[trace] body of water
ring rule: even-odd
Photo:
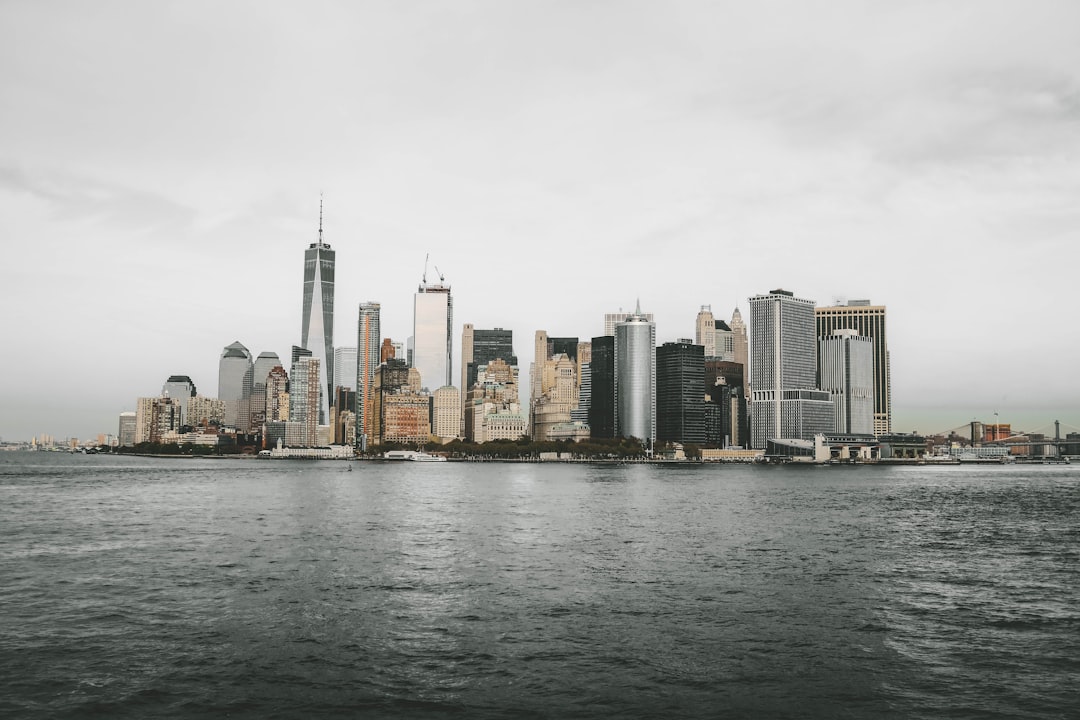
[[[1073,466],[797,467],[395,463],[212,460],[4,453],[0,455],[0,717],[464,717],[1073,718],[1080,710],[1080,475]]]

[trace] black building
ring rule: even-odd
[[[615,438],[615,336],[600,336],[592,338],[591,377],[591,401],[588,418],[592,438]]]
[[[513,351],[512,331],[499,328],[493,329],[474,329],[472,337],[472,361],[467,363],[466,372],[466,391],[476,383],[479,368],[496,359],[500,359],[512,366],[518,366],[518,360]]]
[[[704,346],[683,341],[666,343],[656,349],[656,436],[658,441],[701,444],[705,443],[705,410],[704,403],[705,391]]]
[[[708,358],[704,363],[704,376],[707,404],[715,407],[707,410],[710,418],[706,433],[706,445],[720,447],[731,445],[747,447],[749,443],[749,421],[744,386],[745,367],[739,363]]]
[[[552,337],[548,339],[547,347],[548,359],[558,354],[564,354],[571,360],[577,362],[577,349],[579,342],[578,338],[574,337]]]

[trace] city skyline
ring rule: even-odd
[[[780,286],[827,307],[865,297],[888,307],[893,428],[928,433],[994,417],[1034,431],[1054,421],[1080,426],[1080,388],[1070,381],[1078,342],[1057,320],[1073,278],[1068,257],[1080,234],[1075,122],[1080,52],[1072,35],[1080,7],[1064,2],[898,6],[837,3],[829,14],[794,2],[762,7],[593,3],[586,6],[481,3],[465,8],[332,7],[315,14],[274,2],[255,18],[238,6],[219,7],[211,24],[200,6],[85,5],[61,2],[0,7],[0,146],[0,235],[4,240],[0,320],[9,332],[0,389],[0,438],[114,434],[117,416],[177,373],[212,395],[220,349],[233,341],[286,358],[301,322],[298,255],[312,241],[318,192],[327,195],[326,234],[338,254],[335,336],[352,338],[357,304],[370,298],[382,304],[382,335],[402,343],[410,333],[413,288],[429,251],[454,283],[454,338],[464,323],[514,331],[521,369],[533,362],[527,340],[539,327],[587,339],[602,333],[602,315],[640,300],[656,318],[657,344],[694,336],[694,317],[703,304],[725,321],[753,295]],[[77,372],[64,358],[79,352]]]

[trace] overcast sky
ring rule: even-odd
[[[190,374],[202,394],[216,396],[218,356],[233,341],[284,357],[300,338],[303,251],[316,237],[320,191],[325,195],[324,237],[337,252],[335,345],[354,345],[359,302],[381,301],[383,336],[405,341],[426,252],[453,287],[457,378],[461,323],[512,329],[523,375],[527,375],[534,331],[586,338],[602,333],[603,313],[640,306],[656,316],[658,342],[691,336],[702,303],[724,320],[750,296],[780,287],[823,304],[863,297],[888,307],[895,430],[932,432],[994,417],[1032,431],[1060,418],[1069,430],[1080,426],[1080,333],[1073,318],[1080,257],[1080,2],[1016,1],[555,2],[141,2],[7,0],[0,4],[0,315],[4,337],[0,381],[0,438],[17,441],[40,433],[83,438],[117,430],[117,416],[176,374]]]

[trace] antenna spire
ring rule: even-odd
[[[320,190],[320,210],[319,221],[318,240],[319,244],[323,244],[323,194]]]

